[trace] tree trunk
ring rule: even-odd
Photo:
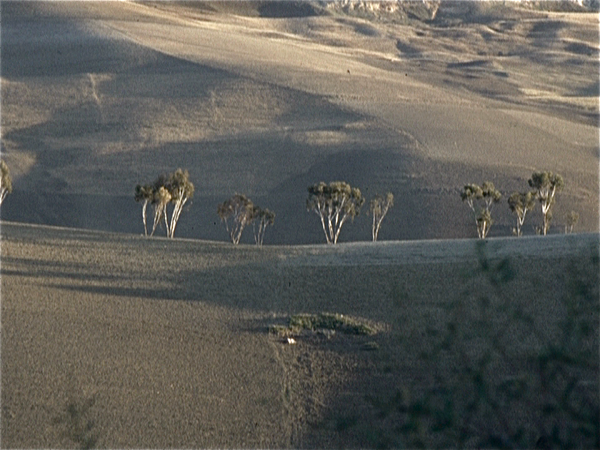
[[[146,216],[147,210],[148,200],[145,200],[142,209],[142,214],[144,229],[144,236],[146,236],[148,235],[147,230],[147,214]]]
[[[373,242],[377,241],[378,231],[376,227],[376,216],[374,212],[373,215],[372,232],[372,236]]]
[[[547,234],[547,232],[549,225],[547,214],[546,212],[543,216],[543,220],[542,233],[545,237]]]
[[[177,201],[174,207],[172,214],[170,227],[170,231],[171,239],[174,235],[174,232],[184,205],[186,204],[187,198],[182,198],[180,197]]]
[[[170,234],[170,229],[168,221],[167,205],[166,203],[163,207],[163,214],[165,223],[166,233],[167,237],[171,238],[172,237]]]
[[[153,236],[158,225],[161,219],[162,207],[161,205],[154,205],[155,210],[154,213],[154,219],[153,226],[151,234],[151,236]]]
[[[319,213],[323,229],[326,239],[327,244],[331,244],[327,229],[325,222],[324,213],[320,211]]]
[[[2,188],[0,191],[0,206],[6,197],[8,193],[8,189]]]
[[[337,244],[337,243],[341,229],[348,216],[349,215],[345,214],[344,215],[339,223],[333,240],[333,244]]]

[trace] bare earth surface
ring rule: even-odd
[[[598,298],[599,160],[598,13],[553,12],[499,2],[447,2],[434,14],[426,2],[388,13],[304,2],[1,2],[1,152],[11,171],[14,189],[1,208],[1,440],[2,448],[108,447],[113,448],[307,448],[411,446],[420,440],[398,441],[398,422],[384,405],[400,388],[417,398],[431,389],[462,385],[459,368],[481,356],[484,334],[507,352],[490,361],[490,382],[538,378],[530,360],[553,346],[569,349],[567,318],[590,307],[573,353],[591,350],[592,356],[567,389],[598,410],[598,308],[585,303]],[[378,243],[370,243],[370,218],[364,213],[343,228],[339,246],[325,246],[318,218],[304,209],[308,185],[342,179],[361,189],[368,201],[377,193],[394,192],[396,204],[384,221]],[[142,238],[141,208],[133,199],[134,186],[180,167],[188,169],[196,190],[173,239]],[[512,191],[525,189],[534,169],[562,173],[566,184],[556,203],[549,237],[533,236],[542,214],[537,210],[528,215],[523,239],[509,238],[514,221],[505,199]],[[250,232],[237,247],[225,242],[227,236],[216,214],[216,205],[238,191],[278,214],[262,249],[250,245]],[[335,312],[364,321],[377,332],[369,337],[323,331],[294,335],[295,345],[269,330],[270,325],[284,325],[291,314]],[[478,244],[472,217],[458,195],[463,185],[491,180],[505,196],[495,210],[490,239]],[[551,432],[552,423],[539,423],[547,397],[534,389],[526,402],[504,410],[510,425],[522,425],[527,448]],[[458,323],[465,333],[458,341],[465,353],[452,350],[433,361],[422,356]],[[560,235],[570,210],[579,212],[578,234]],[[482,412],[468,424],[470,434],[485,431],[491,416]],[[429,435],[425,447],[445,446]],[[457,417],[465,417],[458,388]],[[470,440],[464,446],[486,446]]]
[[[360,188],[369,200],[376,193],[394,192],[397,200],[382,229],[381,239],[418,239],[472,237],[476,234],[468,208],[459,201],[462,185],[491,180],[506,196],[495,210],[492,236],[510,236],[513,220],[506,203],[507,193],[528,188],[527,180],[535,169],[562,173],[567,183],[557,202],[552,233],[562,230],[568,211],[579,211],[578,231],[598,231],[598,15],[593,13],[540,11],[497,3],[445,3],[434,16],[415,7],[411,14],[355,13],[332,7],[250,3],[238,7],[229,3],[8,2],[2,8],[2,150],[13,175],[15,191],[1,210],[5,220],[136,233],[142,232],[140,208],[133,200],[133,187],[179,167],[187,168],[197,189],[193,203],[181,218],[178,236],[222,241],[226,236],[215,212],[217,204],[237,192],[248,194],[255,202],[276,212],[276,226],[267,233],[267,244],[322,243],[318,219],[305,211],[306,187],[314,183],[342,179]],[[370,239],[369,219],[364,213],[340,235],[343,242]],[[530,235],[542,218],[536,210],[525,230]]]
[[[443,330],[449,318],[447,307],[467,289],[479,295],[491,292],[485,278],[465,276],[477,266],[476,240],[340,244],[336,246],[277,246],[260,248],[187,240],[150,239],[93,231],[2,223],[2,447],[46,448],[80,444],[64,435],[65,425],[58,420],[70,404],[94,403],[81,416],[92,423],[98,446],[113,448],[175,447],[282,448],[351,446],[370,447],[377,444],[369,421],[379,424],[368,399],[377,395],[391,396],[399,386],[424,386],[434,374],[418,356],[428,345],[425,329]],[[598,234],[487,240],[482,249],[492,263],[509,258],[516,277],[503,287],[503,296],[532,315],[543,336],[556,340],[560,321],[566,316],[562,301],[569,292],[569,270],[574,269],[598,292],[598,276],[589,265],[590,257],[598,254]],[[325,312],[343,313],[367,321],[379,332],[373,336],[319,335],[298,337],[295,346],[267,331],[270,325],[283,324],[290,314]],[[520,368],[519,353],[543,344],[524,340],[514,330],[506,337],[512,364]],[[592,397],[598,402],[598,361],[581,381],[592,385]],[[452,371],[454,361],[435,362],[437,376]],[[343,417],[354,414],[361,418],[347,430]],[[597,327],[589,344],[598,347]],[[498,374],[512,371],[503,365]]]

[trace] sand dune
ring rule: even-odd
[[[140,233],[139,206],[131,199],[134,185],[181,166],[189,169],[197,196],[178,226],[178,236],[222,240],[227,236],[216,221],[216,204],[238,191],[277,212],[276,226],[267,234],[266,243],[321,243],[318,224],[304,209],[307,185],[341,178],[361,188],[368,198],[377,192],[393,191],[398,201],[382,230],[381,239],[415,239],[473,237],[469,213],[457,194],[464,183],[492,180],[505,194],[525,187],[532,170],[551,170],[563,174],[567,184],[557,204],[553,232],[560,232],[566,211],[580,212],[579,231],[598,231],[598,151],[597,16],[593,14],[541,12],[493,4],[467,10],[453,4],[441,9],[433,22],[397,16],[375,18],[332,8],[280,10],[250,3],[240,10],[226,4],[112,3],[7,3],[2,12],[2,151],[13,172],[15,191],[2,208],[4,219]],[[363,214],[341,234],[344,241],[369,239],[368,218]],[[492,235],[509,235],[513,220],[505,203],[497,208]]]

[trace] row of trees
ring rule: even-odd
[[[516,216],[516,226],[512,232],[517,236],[521,236],[524,222],[528,211],[532,210],[535,206],[536,200],[540,202],[543,219],[542,226],[536,229],[541,234],[546,235],[552,218],[552,208],[556,201],[556,194],[564,188],[564,181],[561,175],[546,171],[534,172],[528,181],[531,191],[513,192],[508,199],[509,208]],[[461,199],[468,204],[474,215],[478,236],[482,239],[486,237],[493,223],[491,215],[493,205],[500,201],[502,194],[494,187],[493,183],[486,181],[481,186],[474,184],[465,185],[461,194]],[[567,215],[567,224],[564,232],[572,232],[573,227],[580,217],[576,212],[572,212]]]
[[[146,212],[149,203],[154,209],[154,220],[150,235],[154,235],[158,225],[164,220],[167,236],[172,238],[183,207],[194,194],[194,186],[189,180],[189,173],[181,168],[172,173],[161,175],[151,184],[137,185],[135,189],[135,200],[142,203],[142,216],[145,235],[148,235]],[[359,189],[342,180],[328,183],[320,182],[308,187],[307,210],[313,212],[319,217],[327,244],[337,244],[343,225],[357,216],[366,200]],[[543,219],[542,225],[536,229],[540,234],[547,235],[552,217],[552,209],[556,201],[556,194],[564,188],[564,181],[561,175],[544,171],[533,173],[528,183],[531,190],[512,193],[508,199],[509,209],[516,215],[516,227],[512,230],[516,236],[521,236],[526,216],[535,206],[536,200],[540,202]],[[262,245],[267,227],[274,224],[275,213],[268,209],[263,209],[243,194],[236,194],[217,206],[217,213],[229,235],[233,244],[239,244],[245,227],[252,225],[255,244]],[[493,223],[492,214],[493,206],[501,200],[502,196],[492,182],[486,181],[482,185],[466,184],[461,193],[461,198],[471,209],[476,225],[478,238],[486,238]],[[377,241],[383,220],[394,203],[394,195],[389,192],[384,195],[376,195],[369,203],[369,213],[372,217],[372,240]],[[579,217],[578,213],[572,212],[567,216],[565,232],[571,232]],[[9,174],[5,182],[5,165],[2,161],[2,200],[11,187]],[[169,204],[172,212],[169,217]]]
[[[189,172],[180,168],[171,173],[160,175],[153,183],[135,186],[135,200],[142,203],[142,215],[144,234],[148,236],[147,219],[147,208],[150,204],[154,209],[152,229],[150,235],[154,235],[159,224],[164,220],[167,237],[172,238],[184,206],[194,195],[194,185],[189,179]],[[307,209],[318,214],[328,244],[337,244],[343,224],[359,215],[365,200],[360,190],[343,181],[335,181],[328,184],[320,182],[308,187]],[[564,188],[563,176],[547,171],[533,172],[528,184],[531,190],[512,193],[508,199],[509,209],[516,215],[516,226],[512,232],[517,236],[521,236],[526,216],[535,206],[536,200],[540,202],[543,221],[536,231],[546,236],[552,217],[552,209],[556,201],[556,194]],[[267,226],[274,224],[275,212],[257,206],[244,194],[236,194],[218,206],[217,213],[234,244],[239,244],[245,226],[252,224],[255,243],[262,246]],[[486,181],[482,185],[468,184],[463,187],[460,198],[468,204],[473,213],[479,238],[486,238],[493,223],[492,214],[493,206],[501,200],[502,196],[492,182]],[[370,202],[369,212],[372,217],[372,240],[377,241],[382,222],[394,202],[394,195],[389,192],[384,196],[377,194]],[[0,160],[0,206],[12,189],[12,181],[9,169],[4,160]],[[572,210],[566,217],[565,233],[571,232],[580,215]]]
[[[152,205],[154,212],[152,229],[149,236],[153,236],[160,223],[164,220],[167,236],[172,238],[184,205],[193,195],[195,186],[190,182],[188,172],[178,168],[174,173],[160,175],[153,183],[136,185],[134,199],[142,204],[142,219],[144,227],[144,234],[148,236],[147,217],[147,206]],[[342,226],[350,219],[356,217],[365,201],[360,189],[351,187],[347,182],[336,181],[328,184],[321,182],[308,188],[309,196],[306,203],[308,211],[313,211],[320,217],[327,244],[337,244]],[[275,213],[268,209],[263,209],[243,194],[236,194],[217,206],[217,213],[229,235],[233,244],[239,244],[244,230],[251,224],[256,245],[262,245],[267,227],[274,225]],[[394,202],[394,195],[388,192],[385,196],[377,195],[371,200],[369,210],[372,216],[372,239],[376,242],[384,218]],[[169,205],[172,206],[169,220]]]

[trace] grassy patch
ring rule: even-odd
[[[315,331],[322,330],[330,330],[352,335],[372,335],[376,333],[375,329],[364,322],[357,319],[340,314],[326,313],[318,314],[299,314],[291,316],[287,326],[279,325],[271,325],[270,332],[284,337],[301,332],[303,330]]]

